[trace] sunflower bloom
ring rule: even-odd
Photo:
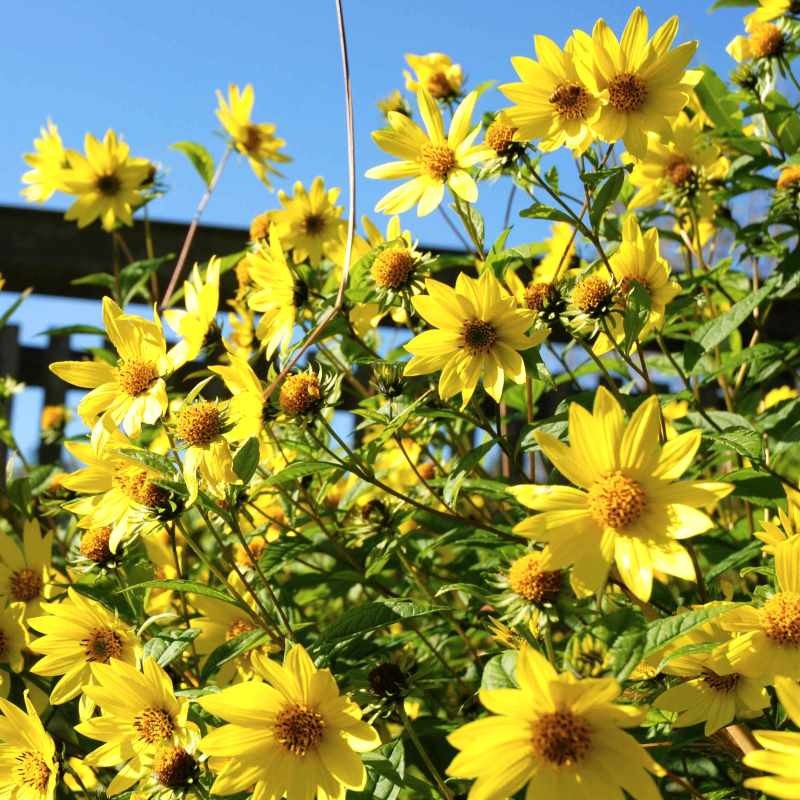
[[[76,220],[79,228],[84,228],[99,218],[104,229],[109,232],[120,222],[130,226],[133,222],[132,212],[145,201],[141,189],[152,175],[153,166],[147,159],[130,157],[129,146],[109,129],[101,142],[88,132],[84,139],[85,156],[73,151],[68,151],[69,169],[64,178],[64,191],[78,197],[65,214],[65,220]]]
[[[664,131],[669,120],[675,118],[689,100],[692,89],[703,73],[685,70],[697,47],[697,41],[687,42],[670,49],[678,30],[678,17],[672,17],[657,30],[652,38],[648,39],[648,18],[638,6],[630,16],[620,41],[602,18],[595,25],[591,35],[576,30],[576,68],[583,82],[602,103],[599,117],[591,126],[598,136],[609,143],[622,139],[629,152],[638,157],[643,157],[647,149],[647,133]]]
[[[749,778],[744,781],[744,787],[786,800],[800,800],[800,733],[791,731],[754,731],[753,735],[758,743],[764,749],[754,750],[744,756],[743,763],[748,767],[773,774],[768,776]],[[793,680],[782,675],[776,679],[775,684],[777,695],[789,718],[796,728],[800,729],[800,686]]]
[[[579,154],[587,148],[594,138],[591,127],[600,113],[600,102],[578,75],[574,57],[576,40],[571,36],[563,51],[549,37],[538,35],[533,38],[538,61],[525,57],[512,57],[512,64],[521,81],[502,85],[498,89],[516,105],[504,110],[516,128],[515,140],[522,141],[541,140],[539,146],[544,151],[551,151],[564,145]]]
[[[31,649],[42,656],[31,669],[33,674],[50,677],[61,676],[50,694],[50,704],[57,705],[67,702],[80,694],[85,686],[92,683],[91,663],[108,663],[112,657],[135,666],[139,649],[138,642],[131,628],[98,602],[83,597],[71,587],[67,589],[67,599],[57,603],[46,603],[41,606],[46,615],[29,619],[28,624],[34,630],[43,635],[33,641]]]
[[[758,59],[767,59],[781,56],[786,48],[787,40],[781,28],[770,22],[758,20],[753,13],[745,18],[745,27],[746,35],[738,35],[727,45],[726,50],[733,59],[740,63]]]
[[[252,85],[248,84],[241,91],[237,85],[231,84],[228,88],[228,96],[227,101],[221,91],[217,90],[218,107],[215,112],[221,124],[230,137],[237,151],[246,157],[253,172],[266,185],[271,186],[269,175],[282,175],[273,164],[287,163],[292,159],[280,152],[287,142],[275,135],[277,127],[273,124],[257,123],[250,121],[255,100],[255,95]]]
[[[447,738],[460,751],[448,768],[448,774],[459,779],[476,779],[468,796],[469,800],[505,800],[527,785],[526,797],[541,800],[562,800],[567,797],[621,797],[623,788],[634,800],[658,800],[660,795],[650,774],[657,772],[657,766],[638,742],[622,728],[637,726],[645,714],[632,706],[613,703],[622,690],[614,678],[577,678],[571,673],[558,673],[541,654],[526,645],[519,652],[516,669],[517,689],[480,690],[480,701],[493,715],[464,725]]]
[[[477,92],[468,94],[453,113],[448,133],[445,134],[442,114],[434,98],[424,88],[416,92],[420,113],[425,126],[425,131],[407,116],[392,111],[388,115],[389,129],[374,131],[372,136],[377,145],[400,160],[373,167],[366,171],[366,177],[378,179],[411,179],[387,193],[376,205],[375,211],[390,214],[402,213],[417,205],[418,216],[424,216],[434,211],[442,202],[447,185],[458,199],[474,204],[478,197],[477,185],[468,171],[471,167],[494,156],[494,152],[486,146],[473,144],[481,129],[480,123],[471,129],[471,118],[477,99]]]
[[[25,712],[6,700],[0,698],[0,787],[0,797],[16,800],[54,800],[60,768],[53,740],[46,731],[26,690],[24,698]]]
[[[8,604],[4,601],[0,601],[0,644],[0,663],[6,666],[15,673],[19,673],[24,668],[24,661],[22,651],[28,647],[29,639],[24,623],[25,606],[21,603],[12,603]],[[0,675],[0,696],[7,696],[9,685],[8,680],[3,680],[4,676]]]
[[[646,601],[650,598],[654,569],[689,581],[696,579],[690,556],[678,541],[703,533],[713,527],[713,521],[700,508],[714,505],[734,488],[729,483],[677,480],[690,466],[702,439],[699,429],[687,432],[661,446],[659,442],[659,407],[657,398],[651,397],[641,404],[626,425],[622,408],[605,387],[597,390],[592,414],[576,403],[569,404],[569,447],[543,430],[535,432],[536,441],[555,468],[577,488],[559,485],[527,485],[512,487],[510,491],[524,506],[540,512],[514,527],[517,534],[546,543],[549,569],[572,567],[573,586],[581,593],[595,592],[605,584],[611,564],[615,562],[625,584],[639,598]]]
[[[113,366],[105,361],[65,361],[52,363],[49,368],[57,376],[70,384],[91,390],[78,404],[78,412],[86,424],[91,427],[103,413],[108,413],[115,424],[121,424],[127,435],[137,436],[143,423],[154,424],[160,420],[168,406],[165,379],[179,364],[173,350],[168,353],[161,322],[155,310],[153,322],[123,312],[115,302],[106,296],[103,300],[103,320],[107,335],[118,353],[117,365]]]
[[[526,373],[525,366],[519,351],[528,349],[540,343],[547,336],[543,330],[526,335],[533,322],[534,313],[526,309],[517,309],[515,300],[502,289],[491,271],[486,270],[477,280],[462,273],[457,278],[455,289],[433,279],[426,279],[427,294],[413,297],[412,302],[419,315],[435,328],[418,335],[404,346],[412,355],[405,368],[405,376],[422,375],[441,370],[438,393],[444,401],[461,391],[462,407],[467,405],[481,379],[488,394],[499,403],[506,377],[518,384],[524,383]]]
[[[414,74],[404,70],[405,85],[406,89],[412,92],[416,92],[421,88],[425,90],[433,97],[438,100],[445,100],[453,98],[460,93],[464,78],[461,65],[453,63],[451,58],[445,54],[437,52],[432,52],[424,55],[406,54],[405,59],[408,65]]]
[[[102,713],[77,725],[74,730],[85,736],[104,743],[86,756],[85,762],[92,767],[119,768],[106,791],[109,797],[125,791],[152,773],[154,760],[164,747],[190,748],[200,736],[195,724],[187,721],[189,699],[176,697],[169,676],[151,656],[145,660],[141,671],[127,663],[112,658],[109,664],[94,662],[91,666],[94,683],[85,687],[84,691],[91,701],[101,708]]]
[[[22,182],[28,185],[20,192],[29,202],[44,203],[56,192],[65,190],[64,179],[70,165],[57,126],[49,119],[46,126],[41,129],[41,137],[34,140],[34,153],[27,153],[22,157],[31,169],[22,175]]]

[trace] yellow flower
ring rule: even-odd
[[[536,35],[533,40],[538,61],[525,57],[512,57],[512,64],[522,82],[500,85],[500,91],[515,104],[505,112],[517,129],[515,138],[520,141],[541,140],[539,147],[546,152],[565,146],[578,153],[584,152],[594,138],[591,127],[600,113],[600,102],[583,81],[576,70],[574,37],[570,37],[563,51],[548,37]]]
[[[404,69],[405,85],[407,90],[416,92],[421,88],[425,90],[434,98],[438,100],[444,100],[452,98],[460,93],[463,82],[463,73],[461,65],[453,63],[450,57],[445,54],[437,52],[432,52],[424,55],[406,54],[405,58],[408,65],[413,71],[414,75]]]
[[[776,545],[774,559],[778,590],[759,608],[751,606],[739,607],[722,617],[721,626],[735,635],[725,647],[725,654],[733,669],[747,676],[760,678],[766,683],[773,683],[776,675],[785,675],[794,678],[800,677],[800,537],[795,536]]]
[[[0,699],[0,767],[0,796],[9,800],[54,800],[60,768],[53,740],[46,731],[26,691],[24,696],[25,712],[4,699]]]
[[[229,336],[223,340],[227,351],[248,358],[252,355],[255,338],[255,329],[253,315],[245,303],[229,299],[228,303],[234,310],[228,314],[228,321],[231,331]]]
[[[652,38],[648,39],[648,18],[638,6],[630,16],[620,41],[602,18],[595,24],[591,37],[583,31],[576,31],[576,67],[583,84],[602,101],[600,116],[593,124],[594,131],[603,141],[614,142],[622,138],[629,152],[638,157],[643,157],[647,149],[647,132],[664,130],[666,123],[676,116],[687,103],[692,89],[703,73],[685,71],[697,47],[697,41],[686,42],[670,50],[678,29],[678,18],[673,16],[657,30]]]
[[[375,729],[361,720],[361,709],[346,696],[342,696],[329,669],[317,670],[303,646],[295,645],[286,655],[282,666],[257,653],[252,656],[253,666],[265,682],[250,681],[230,687],[215,695],[205,695],[197,701],[204,709],[230,723],[208,733],[200,743],[201,750],[210,756],[216,779],[211,790],[214,795],[225,795],[254,790],[254,797],[305,800],[310,797],[341,798],[347,789],[361,790],[365,785],[366,772],[359,754],[373,749],[381,742]]]
[[[764,749],[757,749],[746,754],[742,760],[745,766],[773,774],[765,777],[747,778],[744,782],[744,787],[786,800],[798,800],[800,796],[800,733],[789,731],[754,731],[756,742]],[[775,685],[778,697],[785,710],[788,717],[796,728],[800,728],[800,688],[795,681],[785,676],[776,678]]]
[[[745,21],[762,22],[767,22],[785,15],[798,13],[798,9],[796,0],[758,0],[759,6],[755,11],[745,17]]]
[[[247,301],[249,309],[263,314],[256,328],[256,335],[262,343],[268,360],[279,349],[284,356],[291,343],[299,309],[305,305],[308,297],[308,288],[304,281],[289,268],[280,237],[273,231],[270,235],[268,244],[262,242],[256,250],[245,257],[248,265],[249,278],[253,286]]]
[[[648,133],[648,151],[642,159],[634,161],[634,168],[630,175],[630,182],[639,190],[628,205],[630,210],[655,204],[661,198],[673,199],[678,205],[689,203],[701,218],[707,219],[713,216],[715,207],[711,194],[712,181],[724,178],[730,165],[727,159],[721,156],[720,148],[704,134],[702,119],[696,115],[690,119],[683,111],[672,124],[669,137],[662,138],[656,133]]]
[[[294,263],[299,264],[308,260],[312,266],[317,266],[335,244],[345,223],[341,217],[343,208],[335,204],[341,191],[337,188],[325,189],[322,177],[315,177],[308,193],[301,182],[297,181],[294,186],[294,195],[291,197],[281,190],[278,195],[282,208],[274,213],[273,229],[287,250],[291,250]]]
[[[460,272],[454,288],[433,279],[426,280],[427,295],[416,295],[412,301],[418,314],[435,328],[418,335],[404,346],[412,355],[405,368],[405,376],[422,375],[441,370],[438,392],[444,401],[461,391],[462,407],[467,405],[480,379],[490,396],[499,403],[506,377],[518,384],[524,383],[526,372],[524,363],[519,353],[540,343],[547,335],[542,330],[526,335],[533,321],[534,312],[517,308],[514,299],[503,290],[491,271],[487,270],[476,280]]]
[[[34,140],[34,153],[27,153],[22,157],[32,169],[22,175],[22,181],[27,185],[20,194],[29,202],[44,203],[57,191],[65,191],[64,180],[69,169],[69,161],[56,125],[48,119],[46,127],[41,128],[41,137]]]
[[[79,228],[85,227],[99,217],[105,230],[112,231],[119,221],[129,226],[133,224],[132,212],[145,200],[140,188],[152,176],[153,166],[147,159],[130,157],[129,145],[118,138],[114,131],[108,129],[102,142],[87,132],[84,140],[85,156],[73,151],[68,151],[69,170],[64,176],[64,191],[78,197],[65,214],[65,220],[76,220]]]
[[[161,322],[154,308],[154,322],[123,312],[115,302],[106,296],[103,300],[103,319],[108,337],[118,353],[117,365],[113,366],[105,361],[66,361],[51,363],[50,370],[63,380],[73,385],[92,390],[78,404],[78,413],[90,428],[102,414],[108,413],[115,424],[121,424],[127,435],[138,435],[143,423],[154,424],[160,420],[168,405],[165,379],[179,364],[172,351],[168,353]]]
[[[25,625],[25,606],[20,602],[7,603],[7,599],[0,601],[0,664],[7,665],[10,670],[16,673],[22,671],[24,664],[22,652],[28,646],[29,638]],[[8,682],[0,678],[2,685],[0,692],[5,688],[7,694]]]
[[[87,789],[89,790],[96,789],[98,785],[98,780],[93,770],[84,763],[83,759],[76,757],[71,757],[66,760],[66,766],[70,769],[64,772],[63,779],[65,786],[75,793],[80,793]],[[80,779],[80,785],[75,776],[76,774]]]
[[[388,96],[377,102],[378,107],[385,117],[391,111],[404,114],[410,117],[411,111],[402,93],[398,90],[394,90]]]
[[[366,177],[380,179],[411,179],[390,191],[376,204],[375,211],[399,215],[418,203],[417,216],[424,216],[435,210],[444,198],[445,186],[449,186],[454,195],[469,203],[474,203],[478,197],[477,185],[468,171],[471,167],[494,156],[493,151],[484,145],[474,145],[481,128],[480,123],[471,129],[471,117],[477,98],[477,92],[469,93],[455,110],[446,136],[441,111],[432,96],[423,89],[417,91],[417,99],[425,131],[407,116],[394,112],[388,113],[389,128],[373,132],[372,136],[377,145],[400,160],[373,167],[366,171]]]
[[[756,537],[766,544],[761,550],[766,554],[775,554],[776,548],[780,543],[796,536],[800,535],[800,492],[787,486],[784,487],[787,500],[787,509],[778,508],[778,518],[771,520],[765,517],[762,522],[762,530],[754,532]]]
[[[221,91],[217,90],[218,107],[215,112],[224,129],[230,136],[237,151],[246,156],[251,168],[258,178],[268,186],[271,185],[269,178],[270,174],[282,175],[273,165],[279,163],[288,163],[291,159],[279,151],[286,145],[285,140],[275,136],[276,128],[275,124],[253,123],[251,119],[255,96],[252,84],[247,84],[242,91],[234,83],[228,86],[228,100]]]
[[[745,18],[746,36],[738,35],[727,45],[726,50],[731,57],[739,63],[755,59],[776,57],[781,55],[786,45],[786,41],[783,31],[776,25],[769,22],[756,20],[752,14]]]
[[[175,363],[185,363],[195,358],[209,341],[216,328],[216,319],[219,303],[219,288],[220,262],[216,257],[212,257],[208,264],[204,281],[196,263],[189,278],[184,284],[184,296],[185,310],[169,309],[164,310],[164,318],[173,330],[182,338],[172,351],[172,358]]]
[[[83,597],[71,587],[67,589],[67,598],[61,602],[41,604],[44,616],[30,618],[27,623],[34,630],[43,635],[32,642],[31,649],[44,657],[38,660],[31,669],[32,674],[50,677],[61,676],[51,691],[50,704],[57,705],[67,702],[80,694],[86,686],[92,684],[91,663],[108,663],[113,658],[135,665],[140,649],[133,630],[98,602]],[[82,708],[86,705],[81,697]]]
[[[545,431],[535,431],[535,437],[543,452],[561,474],[579,489],[560,485],[523,485],[510,488],[511,493],[524,505],[540,513],[515,526],[515,533],[547,543],[548,566],[552,569],[573,566],[572,580],[577,592],[598,591],[606,581],[611,564],[615,562],[625,584],[639,598],[647,602],[652,591],[653,569],[688,580],[696,580],[691,558],[678,541],[703,533],[713,527],[713,521],[699,508],[713,505],[732,491],[732,483],[676,480],[690,467],[702,438],[699,429],[687,432],[661,446],[659,442],[659,407],[657,398],[650,397],[640,405],[626,425],[621,406],[603,386],[597,390],[592,414],[573,401],[569,408],[569,447]]]
[[[43,431],[56,431],[62,429],[66,423],[69,417],[69,410],[63,405],[44,405],[40,419],[40,426]]]
[[[539,263],[534,267],[533,280],[539,282],[552,282],[558,273],[559,277],[568,277],[574,275],[578,270],[571,265],[575,254],[575,230],[568,222],[554,222],[551,227],[551,237],[544,242],[547,248],[546,252]]]
[[[680,400],[669,400],[662,408],[662,417],[665,424],[667,439],[675,439],[679,434],[678,430],[670,423],[676,420],[684,418],[688,415],[689,405],[688,401]]]
[[[660,795],[649,773],[659,769],[640,744],[621,728],[637,726],[644,714],[632,706],[613,703],[622,690],[614,678],[576,678],[572,673],[558,673],[542,655],[525,644],[519,652],[516,669],[517,689],[480,690],[480,701],[494,715],[464,725],[447,738],[460,751],[447,770],[449,775],[463,779],[476,779],[468,796],[469,800],[506,800],[527,784],[526,797],[541,800],[562,800],[568,797],[621,797],[623,788],[634,800],[658,800]]]
[[[7,603],[21,603],[24,607],[24,617],[28,618],[40,613],[42,600],[52,598],[58,591],[56,584],[58,577],[52,566],[52,551],[53,535],[52,530],[42,537],[38,520],[26,520],[23,527],[22,546],[17,545],[6,533],[0,531],[0,601],[3,597]]]
[[[772,389],[767,392],[758,407],[758,412],[761,413],[785,401],[797,398],[800,394],[793,386],[784,385]]]
[[[638,335],[639,341],[643,341],[651,332],[663,326],[666,305],[680,293],[680,285],[670,277],[670,265],[660,254],[659,235],[657,228],[652,228],[642,233],[635,215],[629,214],[624,218],[621,244],[609,260],[614,277],[618,284],[618,300],[622,307],[618,313],[613,313],[608,320],[608,327],[613,341],[620,342],[624,337],[623,312],[628,292],[636,284],[645,289],[650,299],[650,310],[648,318]],[[612,349],[613,344],[606,333],[601,333],[594,345],[594,352],[600,355]]]
[[[104,743],[85,757],[86,764],[94,767],[119,768],[116,775],[107,788],[106,793],[111,796],[124,792],[152,772],[153,759],[164,745],[188,746],[198,738],[198,727],[187,720],[189,699],[175,697],[170,677],[151,656],[144,661],[141,671],[122,661],[112,658],[109,664],[93,663],[91,667],[94,683],[85,687],[84,691],[91,701],[102,708],[102,713],[75,726],[76,732]]]

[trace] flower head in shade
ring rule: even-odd
[[[405,58],[408,65],[414,74],[408,71],[404,71],[406,89],[412,92],[416,92],[421,88],[425,89],[431,96],[438,100],[445,100],[453,98],[460,93],[463,83],[463,71],[460,64],[454,64],[448,55],[438,52],[432,52],[424,55],[406,54]]]

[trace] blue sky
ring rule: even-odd
[[[22,157],[48,116],[57,124],[67,145],[80,147],[86,130],[101,136],[108,126],[121,132],[136,153],[164,165],[170,193],[150,207],[154,218],[188,221],[203,187],[182,155],[168,148],[172,142],[194,138],[218,157],[225,145],[216,130],[214,91],[230,83],[253,83],[256,90],[255,120],[275,122],[294,160],[279,187],[322,174],[329,185],[344,186],[346,166],[341,74],[333,0],[287,3],[242,0],[228,6],[203,2],[141,0],[134,4],[92,0],[30,0],[5,7],[0,45],[6,113],[0,131],[0,204],[18,204]],[[445,51],[463,65],[471,86],[487,80],[511,81],[515,76],[508,59],[514,55],[532,55],[532,34],[543,33],[562,43],[575,26],[589,30],[599,12],[619,31],[636,3],[540,0],[494,4],[481,1],[406,0],[401,3],[370,0],[345,0],[355,107],[358,173],[386,159],[368,134],[383,123],[374,101],[403,85],[404,52]],[[732,64],[723,47],[741,28],[742,9],[708,12],[709,0],[651,0],[642,4],[655,25],[674,12],[681,18],[680,41],[696,38],[702,41],[697,60],[727,74]],[[253,215],[278,203],[240,160],[232,161],[204,216],[206,222],[245,227]],[[30,301],[17,317],[29,342],[55,313],[65,323],[98,319],[95,305],[42,299]],[[425,245],[455,245],[453,237],[436,214],[419,222],[411,211],[403,220]],[[508,186],[482,188],[479,206],[486,217],[490,239],[498,234]],[[371,213],[375,203],[394,183],[359,179],[358,214]],[[18,419],[25,448],[33,447],[33,421]],[[482,99],[482,110],[504,105],[500,94],[491,90]],[[53,209],[65,209],[65,197],[47,204]],[[532,227],[527,240],[542,236],[541,228]],[[11,299],[6,293],[0,300],[0,312]]]

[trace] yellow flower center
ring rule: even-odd
[[[177,436],[191,446],[196,447],[204,447],[208,445],[222,433],[222,417],[219,406],[215,403],[207,401],[200,401],[181,409],[178,415],[176,427]]]
[[[515,560],[509,568],[508,577],[509,586],[514,593],[535,604],[541,603],[554,597],[560,590],[562,582],[562,576],[560,570],[550,571],[545,571],[540,568],[541,558],[538,553],[529,553]]]
[[[235,619],[230,625],[226,633],[226,641],[230,641],[240,635],[251,631],[255,629],[255,627],[251,620],[243,619]]]
[[[572,295],[573,302],[580,311],[590,315],[597,314],[611,300],[612,288],[608,282],[597,276],[590,275],[575,286]]]
[[[800,645],[800,592],[789,591],[777,593],[766,602],[761,611],[762,617],[762,626],[768,638],[781,645],[788,645],[795,646]]]
[[[629,113],[641,110],[647,100],[648,94],[647,85],[640,77],[632,73],[620,73],[613,78],[608,86],[609,96],[609,102],[613,109],[621,113]]]
[[[640,485],[617,470],[607,474],[591,486],[588,493],[588,507],[593,518],[600,526],[621,530],[638,520],[646,506],[646,495]]]
[[[446,144],[438,144],[426,143],[421,147],[420,154],[420,159],[423,166],[430,177],[436,180],[444,182],[448,176],[449,172],[456,166],[456,161],[454,151]]]
[[[87,662],[93,662],[108,663],[111,658],[119,658],[123,649],[123,641],[119,634],[109,628],[94,628],[87,637],[81,640],[80,644],[84,649]]]
[[[702,675],[702,680],[704,684],[708,686],[713,690],[722,693],[728,693],[732,691],[737,687],[740,677],[739,673],[734,673],[727,675],[719,675],[711,670],[704,669]]]
[[[372,266],[372,275],[378,288],[398,290],[405,286],[414,269],[415,259],[413,255],[407,248],[395,247],[381,251],[376,257]]]
[[[9,643],[8,638],[5,632],[0,628],[0,658],[2,658],[7,654],[9,647]]]
[[[750,33],[749,39],[751,50],[756,57],[764,58],[779,55],[783,49],[784,45],[784,37],[782,32],[776,25],[764,22],[756,24]]]
[[[695,169],[684,158],[677,158],[667,164],[665,171],[666,176],[673,185],[680,188],[690,184],[695,178]]]
[[[120,191],[122,187],[121,181],[117,175],[112,173],[98,176],[95,182],[95,188],[100,194],[106,197],[115,197]]]
[[[449,97],[454,91],[453,87],[444,72],[438,71],[429,75],[426,81],[426,89],[435,99],[443,99]]]
[[[513,138],[517,129],[499,120],[494,120],[486,131],[484,139],[486,145],[496,152],[498,155],[502,155],[510,149],[514,142]]]
[[[196,769],[196,761],[184,748],[169,746],[160,747],[154,757],[152,767],[154,774],[161,785],[168,788],[178,788],[186,785],[194,777]]]
[[[308,373],[301,373],[287,378],[282,386],[279,397],[279,403],[282,410],[291,416],[298,416],[311,412],[319,406],[321,399],[321,391],[318,379],[315,375]]]
[[[326,223],[324,215],[314,212],[306,214],[302,221],[302,228],[304,233],[311,236],[318,236],[324,231]]]
[[[47,789],[51,770],[40,753],[33,751],[23,751],[16,756],[16,764],[14,768],[16,782],[42,793]]]
[[[530,282],[524,292],[525,303],[528,309],[538,311],[542,310],[556,297],[556,290],[554,284],[547,282]]]
[[[472,355],[476,355],[489,352],[497,341],[498,337],[496,329],[490,322],[478,319],[471,319],[464,322],[462,329],[462,334],[464,341],[464,348]]]
[[[133,722],[133,726],[141,740],[149,744],[154,744],[170,738],[174,734],[175,726],[169,713],[163,709],[156,707],[149,707],[136,716]]]
[[[168,491],[154,483],[149,472],[144,469],[131,471],[126,471],[115,475],[113,481],[126,497],[133,501],[150,509],[155,509],[163,506],[168,497]]]
[[[11,574],[9,579],[11,596],[14,601],[23,602],[29,602],[40,596],[43,586],[43,580],[40,573],[30,568],[26,567]]]
[[[579,83],[566,82],[559,85],[549,97],[549,102],[558,114],[568,120],[577,120],[584,119],[589,112],[591,97],[585,88]]]
[[[323,717],[308,706],[296,704],[291,704],[284,707],[276,718],[274,726],[274,735],[277,741],[287,750],[295,755],[304,756],[308,751],[316,748],[319,744],[323,735],[325,724]]]
[[[111,525],[87,530],[81,537],[79,549],[81,554],[86,558],[96,563],[103,563],[109,561],[112,556],[109,545],[111,530]]]
[[[568,710],[564,709],[554,712],[542,714],[533,724],[531,742],[536,755],[555,766],[572,765],[586,756],[591,746],[591,730],[585,720]]]
[[[800,165],[793,165],[782,169],[777,181],[777,187],[781,189],[786,189],[800,183]]]
[[[149,389],[159,376],[156,365],[152,362],[131,360],[132,361],[122,361],[117,365],[118,381],[121,391],[132,397],[137,397]]]

